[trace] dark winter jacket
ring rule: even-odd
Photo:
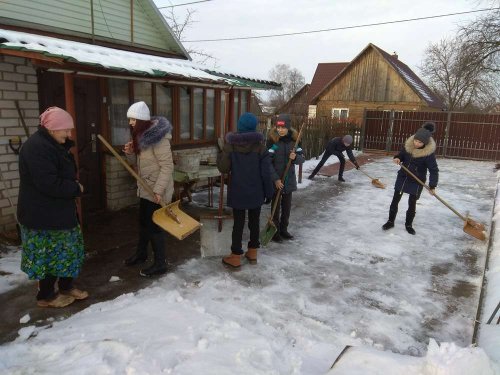
[[[231,173],[230,185],[228,189],[227,205],[236,209],[252,209],[260,207],[264,202],[265,198],[271,199],[273,195],[273,186],[270,174],[270,156],[263,142],[263,134],[255,132],[247,133],[228,133],[226,136],[226,142],[224,146],[223,151],[218,154],[217,163],[218,169],[223,173]]]
[[[69,139],[62,145],[56,142],[45,128],[41,127],[22,145],[19,156],[19,166],[20,182],[17,213],[18,219],[21,224],[31,229],[46,230],[61,230],[74,228],[78,225],[75,198],[80,195],[80,189],[77,182],[76,165],[73,156],[69,150],[75,144]]]
[[[326,152],[327,152],[334,155],[341,155],[345,150],[349,158],[353,163],[356,161],[352,151],[352,145],[346,146],[344,145],[342,137],[335,137],[328,142],[325,148]]]
[[[298,134],[297,130],[291,129],[284,137],[280,137],[275,128],[269,134],[267,142],[267,147],[271,155],[272,162],[271,175],[272,180],[275,181],[281,179],[289,159],[289,156],[295,144]],[[301,165],[305,160],[302,150],[299,143],[296,152],[296,158],[292,162],[284,182],[284,187],[282,192],[286,194],[297,190],[297,183],[295,169],[294,165]]]
[[[419,149],[415,148],[413,141],[414,137],[412,136],[407,139],[403,148],[394,158],[400,159],[401,163],[420,179],[425,183],[426,181],[427,170],[429,170],[430,175],[429,182],[429,188],[435,188],[438,183],[438,174],[439,170],[437,164],[435,155],[436,145],[434,139],[431,137],[429,143],[424,147]],[[419,197],[423,187],[414,178],[409,175],[401,168],[398,172],[394,190],[418,196]]]

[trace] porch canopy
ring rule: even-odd
[[[60,66],[61,70],[66,69],[76,68],[75,63],[81,67],[87,67],[94,71],[103,71],[134,76],[155,78],[163,82],[180,83],[194,82],[220,86],[248,88],[255,90],[262,89],[281,89],[281,85],[275,82],[244,77],[226,73],[212,71],[205,67],[187,60],[168,58],[127,51],[85,43],[16,31],[0,29],[0,49],[6,54],[11,54],[40,60],[48,63],[52,66]],[[81,69],[72,69],[76,71]]]

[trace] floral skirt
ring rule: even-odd
[[[80,225],[68,230],[43,230],[31,229],[21,225],[22,253],[21,266],[21,270],[27,274],[30,279],[42,280],[48,276],[65,277],[75,277],[79,275],[84,258],[84,247],[83,238]]]

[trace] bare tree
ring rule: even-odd
[[[479,17],[465,26],[459,28],[458,37],[462,42],[463,48],[467,50],[469,57],[469,63],[480,65],[485,71],[500,72],[500,0],[490,2],[491,5],[497,7],[492,10]]]
[[[444,39],[437,43],[429,45],[425,52],[425,57],[421,69],[423,77],[436,94],[441,97],[449,110],[486,110],[498,100],[498,75],[485,68],[483,64],[477,63],[475,54],[470,54],[468,48],[460,38]]]
[[[171,7],[166,9],[162,10],[162,13],[177,39],[182,42],[185,40],[185,31],[194,25],[196,22],[194,18],[196,11],[192,9],[187,8],[183,18],[175,13],[173,7]],[[194,61],[201,64],[206,64],[210,61],[215,69],[217,63],[217,59],[211,54],[200,49],[190,48],[186,48],[187,52],[191,55]]]
[[[270,93],[269,104],[277,108],[282,106],[284,104],[300,90],[305,85],[305,79],[301,72],[297,68],[292,68],[287,64],[276,64],[271,70],[269,74],[270,79],[281,84],[282,86],[282,91],[274,90]]]

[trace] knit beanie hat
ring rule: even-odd
[[[291,116],[288,114],[280,114],[277,119],[276,126],[278,127],[283,126],[281,127],[286,127],[289,131],[291,128]]]
[[[138,120],[150,121],[150,111],[148,107],[144,101],[140,101],[135,103],[130,106],[127,112],[127,118],[132,118]]]
[[[419,129],[418,129],[413,138],[420,141],[426,145],[429,143],[432,133],[434,133],[435,129],[435,123],[431,122],[427,122]]]
[[[238,132],[242,133],[251,132],[255,132],[258,122],[258,120],[256,116],[249,112],[245,112],[247,113],[242,114],[238,121],[237,128]]]
[[[343,140],[343,143],[348,145],[352,144],[353,140],[352,136],[348,134],[349,135],[345,135],[342,140]]]
[[[47,108],[40,116],[40,125],[49,130],[65,130],[74,128],[74,122],[72,116],[66,111],[56,106]]]

